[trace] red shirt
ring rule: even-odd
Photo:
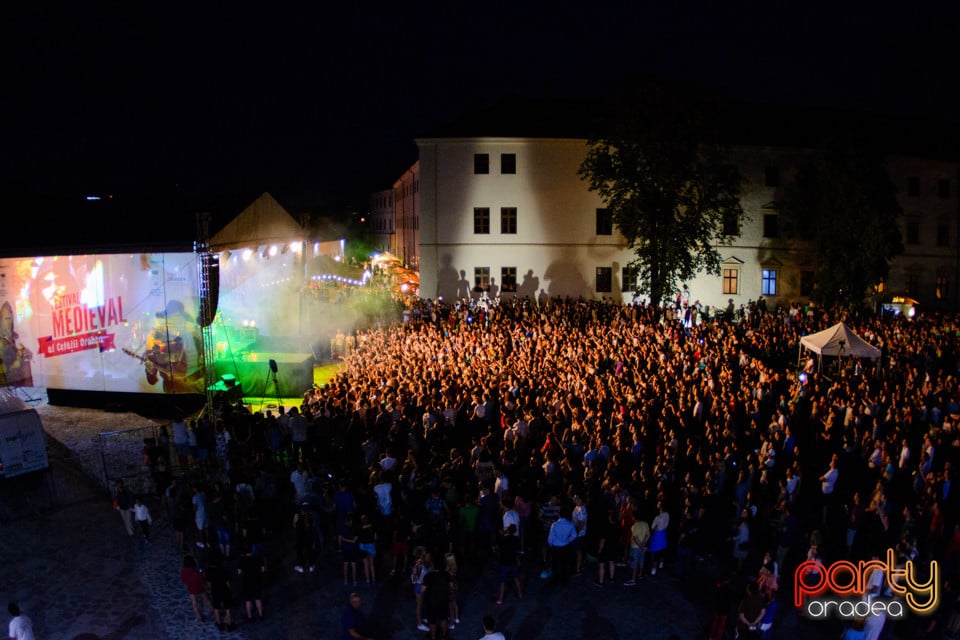
[[[188,594],[193,595],[198,595],[204,592],[205,578],[195,568],[189,567],[183,567],[181,570],[180,581],[186,585]]]

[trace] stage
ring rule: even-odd
[[[242,356],[231,359],[215,361],[215,373],[218,378],[233,376],[242,389],[243,396],[272,397],[293,397],[302,398],[304,392],[312,386],[314,381],[314,356],[308,353],[283,352],[249,351]],[[276,363],[277,370],[275,376],[276,384],[274,384],[274,373],[271,369],[271,360]]]

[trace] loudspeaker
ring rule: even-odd
[[[275,374],[278,372],[278,366],[276,360],[270,358],[269,362],[269,366],[271,371]]]

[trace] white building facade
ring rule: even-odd
[[[418,186],[411,202],[403,206],[418,213],[418,257],[404,256],[406,262],[419,265],[421,298],[449,300],[480,296],[565,296],[630,302],[634,297],[630,264],[634,256],[597,196],[577,174],[588,148],[586,139],[558,138],[479,137],[419,139]],[[765,297],[768,307],[809,299],[814,290],[814,258],[808,247],[796,240],[777,210],[784,185],[810,150],[759,146],[733,146],[728,151],[744,177],[742,204],[745,216],[729,245],[716,245],[721,257],[720,275],[701,274],[687,282],[691,299],[704,306],[725,307],[732,298],[736,307]],[[877,284],[882,290],[913,296],[927,308],[955,308],[960,277],[958,182],[960,163],[892,156],[887,158],[887,169],[905,213],[902,229],[905,251],[892,265],[888,282]]]

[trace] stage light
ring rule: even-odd
[[[243,251],[242,257],[244,261],[249,261],[252,257],[253,253],[253,249],[248,248]]]
[[[271,245],[269,249],[269,256],[271,257],[275,257],[279,252],[279,247],[276,245]]]
[[[298,254],[302,253],[303,244],[300,240],[296,242],[292,242],[290,245],[291,250],[295,253]]]

